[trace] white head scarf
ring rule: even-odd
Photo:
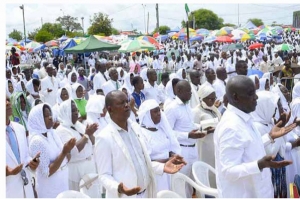
[[[277,108],[277,103],[279,99],[279,96],[269,91],[261,91],[257,92],[257,94],[258,97],[257,104],[255,111],[250,113],[252,117],[255,122],[259,122],[266,125],[274,125],[273,116],[275,112],[276,106]]]
[[[291,116],[289,120],[288,125],[293,123],[294,119],[297,117],[299,120],[300,118],[300,98],[296,98],[291,105]],[[297,132],[300,132],[300,128],[298,126],[297,128],[299,131]],[[298,134],[299,135],[300,137],[300,134]]]
[[[10,82],[14,88],[13,82],[10,80],[6,80],[6,96],[10,98],[12,94],[15,92],[15,87],[13,93],[11,93],[10,94],[8,86],[9,82]]]
[[[134,73],[131,72],[127,73],[124,77],[124,83],[122,87],[120,88],[126,88],[129,96],[130,95],[133,93],[134,89],[134,88],[131,84],[130,79],[130,75]]]
[[[288,112],[289,112],[290,109],[287,101],[285,97],[281,91],[279,87],[279,85],[284,86],[280,83],[277,83],[273,90],[271,91],[279,95],[283,109]]]
[[[265,89],[267,78],[263,78],[259,79],[260,86],[258,90],[260,91],[264,91]]]
[[[180,69],[176,72],[177,77],[181,80],[184,80],[182,76],[183,70],[187,71],[183,68],[182,68]]]
[[[86,133],[85,132],[84,125],[83,125],[78,121],[77,120],[75,124],[72,123],[72,108],[71,103],[73,102],[76,107],[77,107],[75,102],[73,100],[69,99],[60,104],[59,109],[59,115],[58,120],[60,121],[60,125],[61,125],[69,129],[70,127],[74,127],[76,130],[82,134]]]
[[[75,99],[82,99],[84,96],[84,94],[82,98],[78,98],[76,92],[77,89],[79,89],[77,88],[81,86],[83,89],[84,90],[85,90],[83,86],[82,85],[78,83],[74,83],[71,87],[72,87],[72,98]]]
[[[262,78],[267,78],[269,81],[270,83],[270,79],[273,78],[273,77],[270,72],[267,72],[263,74]],[[271,84],[270,86],[272,86]]]
[[[170,145],[173,146],[172,149],[174,153],[179,154],[181,153],[181,149],[179,144],[176,138],[174,137],[175,133],[170,126],[166,117],[164,113],[161,110],[161,120],[158,124],[154,124],[153,120],[152,120],[150,111],[155,108],[159,107],[159,105],[156,101],[156,100],[151,99],[143,102],[139,108],[138,113],[140,124],[142,126],[144,126],[148,128],[161,128],[166,135],[170,141]]]
[[[60,104],[64,101],[61,99],[61,94],[64,88],[66,90],[69,96],[69,100],[71,98],[69,92],[67,91],[69,90],[64,87],[63,87],[59,89],[57,93],[57,96],[56,101],[59,105]]]
[[[39,92],[35,92],[34,90],[33,81],[32,83],[33,79],[31,79],[31,80],[27,82],[26,87],[27,90],[30,94],[35,95],[39,95]]]
[[[88,123],[97,123],[99,124],[99,128],[103,129],[108,123],[107,124],[107,119],[109,119],[109,114],[107,114],[103,117],[100,116],[100,114],[103,114],[103,110],[105,106],[105,97],[101,95],[93,95],[95,96],[91,96],[88,101],[86,106],[87,120]]]
[[[50,105],[45,103],[41,104],[39,104],[33,107],[32,108],[29,114],[28,119],[27,125],[30,135],[46,133],[48,132],[52,133],[53,131],[53,129],[47,129],[45,123],[44,119],[43,110],[44,106],[47,105],[51,112],[52,114],[52,110]]]
[[[292,95],[292,99],[294,100],[296,98],[300,97],[300,81],[298,82],[297,82],[293,88]]]
[[[169,76],[169,80],[171,80],[175,78],[179,78],[176,73],[171,73]]]
[[[255,78],[256,76],[258,80],[259,78],[260,77],[256,74],[254,75],[250,75],[249,77],[253,82],[255,86]]]
[[[141,71],[140,75],[144,81],[147,81],[148,79],[147,74],[148,68],[143,68]]]
[[[117,67],[118,76],[118,80],[120,81],[124,81],[125,75],[128,73],[121,67]],[[121,72],[123,69],[123,77],[121,77]]]
[[[166,87],[166,93],[168,98],[170,98],[174,99],[176,96],[174,93],[172,83],[172,81],[174,78],[171,80],[171,79],[167,82]]]
[[[16,91],[19,92],[24,92],[22,87],[21,82],[23,82],[24,86],[26,85],[25,84],[23,80],[21,80],[17,83],[16,87]],[[25,87],[25,88],[26,88],[27,87]]]
[[[68,82],[71,86],[72,85],[76,83],[77,83],[78,73],[76,71],[72,70],[68,75]],[[76,82],[72,82],[71,79],[71,77],[73,73],[75,73],[77,78],[76,77]]]
[[[198,95],[200,99],[201,100],[202,100],[208,96],[212,93],[215,92],[214,88],[212,86],[204,85],[206,84],[202,85],[201,85],[198,91]]]

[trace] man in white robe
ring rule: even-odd
[[[93,79],[93,84],[94,88],[93,88],[95,92],[97,89],[101,89],[103,84],[107,81],[107,79],[104,73],[105,73],[106,69],[106,64],[101,62],[97,61],[95,64],[96,71],[98,71],[94,78]]]
[[[163,96],[161,96],[159,91],[158,89],[158,85],[156,83],[157,79],[157,75],[155,70],[153,69],[148,69],[147,72],[147,76],[148,80],[145,84],[143,92],[145,96],[145,100],[152,99],[156,100],[158,104],[164,103],[163,102]]]
[[[214,81],[213,85],[216,95],[218,101],[223,102],[223,99],[223,98],[226,93],[226,84],[225,79],[227,79],[227,74],[226,69],[222,67],[218,67],[216,72],[217,76],[216,80]],[[218,107],[218,108],[220,112],[222,111],[223,107],[223,103]]]
[[[199,71],[197,70],[192,70],[190,73],[191,84],[190,82],[192,94],[190,101],[190,105],[191,109],[192,109],[198,105],[199,105],[200,101],[199,99],[198,92],[200,85],[200,81],[201,75]]]
[[[55,77],[54,78],[52,74],[53,72],[53,67],[55,67],[51,64],[50,63],[47,67],[47,74],[48,74],[45,78],[41,80],[41,91],[44,97],[45,101],[45,103],[47,103],[52,106],[53,106],[57,103],[56,102],[58,87],[58,83]]]
[[[104,95],[106,95],[110,92],[114,90],[118,90],[121,86],[118,81],[118,73],[116,68],[114,67],[113,67],[108,70],[108,71],[110,79],[111,80],[109,80],[102,85],[102,89],[104,93]]]

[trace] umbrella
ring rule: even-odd
[[[275,50],[280,51],[290,51],[294,49],[294,46],[287,44],[283,44],[275,46]]]
[[[136,39],[138,40],[143,40],[147,41],[152,44],[154,45],[158,45],[158,43],[156,39],[152,37],[148,36],[141,36]]]
[[[232,42],[233,40],[228,36],[220,36],[216,38],[216,41],[219,42]]]
[[[203,43],[210,43],[214,41],[216,41],[216,37],[214,36],[210,36],[206,38],[203,40]]]
[[[58,42],[56,40],[52,40],[47,42],[44,44],[48,47],[58,46]]]
[[[187,33],[187,28],[183,28],[178,32],[182,32]],[[195,30],[191,28],[189,28],[189,33],[195,32]]]
[[[220,31],[217,31],[215,35],[218,36],[223,36],[228,35],[228,32],[226,30],[222,29],[218,30]]]
[[[157,49],[155,47],[155,46],[148,42],[144,40],[126,40],[118,44],[121,45],[121,48],[117,51],[122,52],[132,52],[142,50],[149,50],[149,51]]]
[[[262,71],[254,69],[248,69],[247,74],[247,76],[254,75],[258,75],[260,79],[262,77],[264,73]]]
[[[223,27],[219,30],[225,30],[228,34],[232,34],[231,33],[234,29],[234,28],[226,26],[224,27]]]
[[[190,37],[190,41],[201,41],[205,38],[204,37],[200,35],[197,35],[195,36],[191,38]]]
[[[242,44],[228,44],[230,45],[225,45],[222,47],[222,51],[225,51],[223,52],[227,51],[231,51],[239,49],[243,49],[244,48]]]
[[[40,43],[33,41],[27,44],[26,45],[25,47],[28,48],[35,48],[41,45]]]
[[[249,50],[251,50],[265,46],[261,43],[255,43],[249,46]]]
[[[210,31],[209,33],[209,30],[205,29],[197,29],[196,32],[198,34],[206,36],[209,35]]]

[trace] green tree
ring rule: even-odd
[[[223,26],[232,27],[236,27],[236,25],[234,24],[228,23],[224,23]]]
[[[38,27],[36,30],[35,28],[32,32],[28,33],[28,39],[34,40],[34,39],[36,35],[40,29]]]
[[[155,34],[153,33],[158,32],[163,35],[168,33],[166,32],[171,29],[170,28],[170,27],[163,25],[164,26],[159,26],[159,30],[158,31],[156,27],[152,34]]]
[[[46,23],[42,26],[41,30],[44,30],[51,34],[54,38],[60,38],[63,34],[64,36],[65,32],[62,28],[61,24],[59,23]]]
[[[78,18],[77,17],[73,17],[68,15],[61,17],[59,17],[55,20],[58,21],[61,25],[64,30],[68,32],[72,32],[76,30],[82,30],[82,26],[81,25],[78,21]]]
[[[182,20],[181,23],[181,28],[186,28],[186,21]]]
[[[263,19],[253,18],[252,19],[248,19],[248,21],[251,21],[254,25],[258,27],[259,26],[263,25],[264,24],[262,20]]]
[[[76,31],[72,32],[67,32],[67,37],[71,38],[78,37],[83,37],[84,36],[82,31]]]
[[[223,25],[224,20],[223,19],[218,17],[219,16],[210,10],[206,9],[198,9],[198,10],[191,12],[191,14],[189,16],[189,20],[192,21],[194,15],[195,17],[195,23],[196,29],[200,28],[204,28],[210,30],[220,29]]]
[[[90,23],[91,25],[88,29],[88,34],[91,35],[98,35],[102,33],[103,34],[106,36],[108,36],[112,34],[112,25],[113,19],[109,19],[108,15],[104,14],[100,12],[98,13],[94,13],[94,15],[92,19],[90,19]]]
[[[112,34],[115,35],[119,35],[120,31],[115,28],[112,28]]]
[[[52,34],[45,30],[41,29],[40,32],[39,30],[35,37],[35,40],[38,42],[46,42],[52,40],[54,38]]]
[[[15,29],[12,29],[14,30],[10,33],[9,34],[8,36],[11,38],[16,39],[14,40],[20,41],[23,37],[22,38],[23,34],[22,32]]]

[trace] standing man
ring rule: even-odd
[[[55,77],[53,77],[53,67],[55,67],[51,64],[49,64],[46,69],[46,71],[48,75],[44,78],[41,81],[41,91],[43,95],[45,98],[45,102],[53,106],[56,104],[56,97],[58,89],[58,83]]]
[[[157,75],[155,70],[153,69],[148,69],[147,72],[147,76],[148,80],[145,84],[145,86],[143,90],[143,92],[145,96],[145,100],[154,99],[158,104],[162,104],[164,100],[160,93],[159,92],[157,82],[156,84],[157,79]]]
[[[107,82],[107,77],[105,76],[106,68],[106,61],[96,61],[95,65],[96,71],[97,74],[94,76],[93,81],[94,91],[96,91],[98,89],[102,89],[102,85],[106,82]]]
[[[193,115],[189,103],[188,103],[191,98],[192,93],[190,84],[185,80],[180,80],[176,85],[176,97],[165,109],[165,113],[171,127],[174,131],[181,147],[182,155],[186,162],[187,160],[187,165],[181,170],[181,174],[182,173],[193,179],[192,170],[192,164],[198,160],[198,151],[196,145],[197,139],[202,138],[206,135],[198,130],[200,126],[195,124]],[[191,186],[186,186],[186,191],[187,197],[192,197],[193,190]]]
[[[12,66],[19,65],[20,63],[20,56],[17,52],[16,54],[16,50],[15,47],[12,47],[11,49],[10,62]]]
[[[193,69],[190,73],[190,75],[191,83],[190,83],[192,94],[190,102],[191,109],[195,108],[196,106],[200,104],[199,96],[198,95],[198,91],[201,84],[200,85],[200,81],[201,75],[199,70],[197,70]]]
[[[292,163],[288,161],[272,161],[272,156],[266,156],[264,146],[270,143],[271,139],[263,141],[262,137],[259,131],[253,126],[253,122],[250,113],[254,111],[257,104],[257,97],[254,84],[250,78],[240,75],[230,78],[226,86],[226,93],[229,103],[226,110],[214,133],[215,157],[217,185],[218,189],[219,197],[232,198],[274,198],[274,193],[270,168],[281,168]],[[272,138],[272,134],[275,131],[273,127],[269,137]]]
[[[118,73],[116,68],[114,67],[113,67],[108,70],[108,71],[110,79],[111,80],[109,80],[102,85],[102,89],[104,93],[104,95],[106,95],[110,92],[114,90],[118,90],[121,86],[118,81]]]
[[[241,60],[237,61],[237,62],[235,66],[236,71],[237,75],[242,75],[246,76],[248,72],[248,66],[246,62],[247,61]]]
[[[131,113],[127,96],[121,91],[112,91],[106,95],[105,102],[105,106],[111,117],[111,123],[106,126],[96,137],[95,149],[94,153],[100,181],[106,190],[106,198],[117,198],[130,196],[140,198],[149,198],[156,197],[155,182],[154,173],[162,175],[163,172],[172,174],[178,172],[185,164],[181,156],[175,156],[169,159],[166,163],[162,163],[150,160],[145,144],[141,138],[141,128],[137,123],[133,122],[129,119],[130,113]]]
[[[6,198],[34,198],[34,194],[33,189],[31,182],[31,175],[28,169],[30,168],[33,171],[38,167],[39,163],[39,153],[33,159],[29,156],[28,149],[28,144],[24,127],[18,123],[8,120],[12,114],[12,108],[9,99],[6,99]]]

